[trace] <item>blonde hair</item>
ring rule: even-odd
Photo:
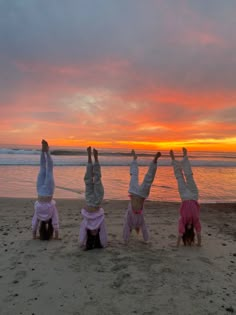
[[[137,211],[139,211],[143,209],[143,206],[145,198],[138,196],[133,195],[129,196],[131,197],[131,204],[132,210]]]

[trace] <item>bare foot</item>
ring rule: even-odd
[[[172,160],[175,160],[175,158],[173,150],[170,150],[170,156]]]
[[[183,147],[182,149],[183,151],[183,155],[184,157],[187,156],[187,149]]]
[[[91,155],[92,149],[91,151],[91,147],[90,145],[87,149],[88,156],[89,155]]]
[[[138,159],[137,158],[137,156],[134,149],[133,151],[132,149],[131,154],[132,155],[134,160]]]
[[[157,152],[154,158],[154,162],[156,163],[158,158],[161,157],[161,153],[159,152]]]
[[[42,145],[42,151],[44,152],[48,152],[49,148],[48,143],[46,140],[42,139],[42,143],[41,141]]]
[[[94,147],[93,152],[94,158],[97,163],[98,160],[98,152]]]
[[[91,147],[90,145],[87,149],[88,157],[88,163],[92,163],[92,152]]]

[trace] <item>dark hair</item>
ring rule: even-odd
[[[48,220],[50,221],[41,221],[39,230],[40,240],[50,240],[52,238],[54,230],[52,224],[52,219]]]
[[[193,224],[191,224],[190,228],[188,224],[187,223],[185,226],[185,231],[182,237],[183,242],[185,246],[189,245],[190,247],[193,243],[194,244],[195,235],[194,230]]]
[[[102,248],[102,246],[100,242],[99,231],[99,229],[96,234],[97,235],[93,235],[89,229],[87,231],[87,235],[86,250],[90,250],[96,248]]]

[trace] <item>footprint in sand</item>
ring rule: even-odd
[[[159,274],[161,271],[161,265],[159,264],[152,264],[150,267],[150,271],[154,274]]]
[[[123,269],[127,268],[127,264],[119,264],[121,265],[116,265],[113,267],[111,269],[112,272],[116,272],[121,270],[125,270]]]
[[[47,284],[47,282],[43,282],[39,280],[32,280],[32,284],[31,282],[30,287],[37,288],[41,287]]]
[[[173,271],[174,270],[169,267],[164,267],[162,268],[161,269],[161,273],[172,273]]]
[[[14,278],[15,281],[19,281],[26,277],[27,273],[26,271],[18,271],[15,276],[15,280]]]
[[[32,254],[27,254],[23,256],[25,257],[24,258],[27,260],[29,259],[29,260],[36,257],[36,255]]]
[[[209,265],[213,265],[213,264],[208,258],[204,257],[198,257],[198,261],[199,260]]]
[[[126,273],[121,273],[123,274],[118,274],[117,278],[113,283],[111,286],[113,288],[120,288],[129,277],[130,279],[130,274]]]

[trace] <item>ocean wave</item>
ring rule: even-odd
[[[202,152],[192,151],[189,155],[193,167],[236,167],[236,153],[224,152]],[[0,148],[0,165],[24,165],[39,166],[39,156],[41,151],[36,148],[32,149]],[[87,152],[84,150],[76,150],[58,149],[51,151],[55,166],[85,166],[87,163]],[[116,151],[111,150],[103,151],[99,151],[100,164],[103,166],[130,166],[131,157],[130,152]],[[137,151],[139,166],[148,166],[153,157],[154,153],[150,151],[144,152]],[[161,157],[158,161],[158,165],[163,166],[171,166],[171,161],[168,152],[164,150]],[[179,155],[176,154],[176,159],[180,160],[182,157],[179,151]]]
[[[0,150],[0,154],[7,154],[14,155],[12,154],[19,155],[38,155],[40,154],[40,150],[35,150],[37,149],[31,150],[19,149],[15,149],[1,148]]]
[[[207,151],[201,152],[197,151],[193,151],[188,154],[191,159],[197,159],[201,158],[210,159],[236,159],[236,152],[219,152]],[[39,149],[29,149],[7,148],[0,148],[0,154],[23,155],[39,155],[42,151]],[[56,149],[50,151],[51,155],[56,156],[87,156],[86,150],[79,150],[73,149],[69,150],[65,149]],[[117,150],[115,151],[111,149],[106,151],[100,150],[99,153],[100,156],[105,156],[110,157],[108,156],[126,157],[131,156],[130,152],[122,152]],[[142,152],[137,150],[137,155],[140,157],[152,157],[156,153],[153,151]],[[169,158],[169,152],[165,150],[162,153],[162,157]],[[177,152],[176,158],[181,158],[181,154]]]
[[[197,160],[199,161],[192,161],[191,164],[194,167],[236,167],[236,161],[203,161]],[[39,166],[39,161],[30,161],[20,160],[16,161],[12,160],[0,160],[0,166],[18,166],[23,165],[28,166]],[[84,166],[88,165],[86,161],[73,161],[66,160],[62,161],[54,161],[54,166],[58,166],[58,167],[62,166],[67,167],[80,166]],[[125,161],[120,160],[118,161],[102,161],[101,160],[100,165],[105,167],[108,166],[112,166],[116,167],[123,166],[128,166],[130,165],[130,161],[125,160]],[[171,162],[166,160],[163,160],[158,162],[158,166],[171,166]],[[142,166],[148,166],[150,162],[148,161],[139,161],[139,165]]]

